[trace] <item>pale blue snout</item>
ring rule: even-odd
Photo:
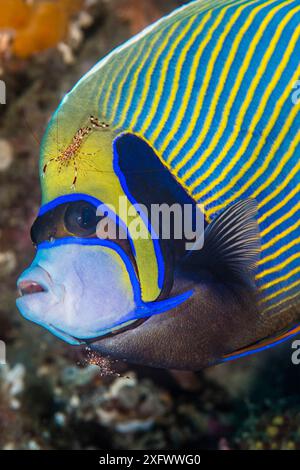
[[[87,339],[103,335],[126,322],[136,307],[134,295],[134,290],[126,264],[119,253],[106,246],[89,246],[77,244],[63,244],[52,248],[39,249],[33,263],[20,277],[17,284],[22,295],[17,299],[17,306],[24,317],[47,328],[53,333],[72,344],[78,344],[77,339]]]

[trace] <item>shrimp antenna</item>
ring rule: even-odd
[[[36,142],[40,147],[41,142],[40,141],[32,129],[27,120],[25,116],[24,117],[24,121],[26,125],[26,126]]]

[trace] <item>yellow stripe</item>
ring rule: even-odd
[[[148,113],[147,117],[141,129],[141,133],[145,133],[153,118],[153,116],[157,110],[159,104],[163,93],[164,86],[163,86],[166,80],[169,65],[172,58],[178,46],[182,40],[189,32],[194,23],[197,19],[197,16],[192,16],[186,25],[173,43],[164,61],[163,65],[158,82],[159,86],[155,93],[153,102],[151,108]],[[160,57],[158,57],[155,63],[151,64],[151,68],[154,70]],[[175,76],[180,72],[180,68],[179,64],[176,64],[176,69]],[[138,116],[132,121],[132,126],[135,127]],[[201,23],[204,23],[204,19],[206,18],[205,16]],[[174,80],[175,84],[176,84],[176,79]],[[210,17],[210,14],[206,16]]]
[[[273,267],[263,271],[257,274],[256,277],[257,279],[261,279],[266,276],[270,274],[278,272],[280,270],[299,258],[300,258],[300,253],[296,253],[288,258],[283,262]]]
[[[281,289],[276,292],[271,294],[263,299],[262,299],[260,303],[265,303],[277,297],[283,293],[288,291],[299,285],[300,285],[300,280],[297,280],[291,284]],[[299,293],[300,295],[300,292]]]
[[[262,251],[264,251],[268,249],[284,238],[291,233],[300,227],[300,220],[297,220],[297,222],[279,234],[274,237],[268,242],[261,246]],[[263,259],[259,262],[262,264],[263,264],[265,259]]]
[[[224,358],[233,357],[233,358],[239,354],[244,353],[248,351],[257,351],[257,349],[266,346],[273,344],[282,339],[290,337],[292,335],[294,335],[300,331],[300,326],[295,326],[292,330],[288,331],[284,331],[286,332],[278,335],[279,336],[274,336],[270,338],[267,338],[251,346],[246,347],[233,352],[229,354],[225,354]]]
[[[200,191],[194,195],[199,198],[212,189],[221,182],[232,168],[238,163],[245,152],[253,136],[257,125],[265,110],[268,101],[289,61],[291,56],[294,51],[295,45],[299,38],[300,27],[298,27],[293,34],[292,40],[288,47],[280,64],[266,90],[257,108],[256,114],[254,116],[249,127],[249,131],[240,146],[238,151],[218,178],[205,188],[205,191]],[[290,98],[291,88],[300,73],[300,65],[293,76],[279,100],[275,103],[275,108],[270,118],[252,155],[245,163],[239,172],[230,180],[230,184],[224,187],[205,201],[207,205],[218,199],[222,194],[226,194],[241,178],[251,167],[256,160],[265,143],[266,139],[275,123],[286,100]],[[238,134],[234,132],[213,164],[210,171],[214,171],[233,145]],[[201,175],[192,186],[193,190],[203,178]],[[290,121],[286,123],[282,131],[287,133]],[[235,200],[235,195],[226,201],[225,206],[232,200]],[[210,209],[209,214],[216,211],[216,209]],[[296,107],[293,107],[293,113],[297,113]]]
[[[196,79],[197,69],[199,62],[205,48],[210,41],[214,32],[215,32],[223,19],[228,9],[234,6],[230,5],[221,10],[218,16],[213,24],[210,28],[195,55],[194,56],[192,66],[189,75],[190,80],[184,94],[178,115],[174,123],[173,129],[169,133],[164,140],[159,150],[163,153],[179,128],[185,111],[187,107],[192,91],[193,85]],[[176,69],[176,77],[174,81],[175,86],[172,87],[170,99],[168,101],[163,115],[153,135],[154,140],[159,136],[172,112],[174,112],[173,106],[179,89],[180,83],[179,79],[185,59],[195,40],[200,33],[211,16],[212,11],[208,12],[210,14],[205,16],[197,29],[186,44],[180,55]]]
[[[234,176],[231,180],[232,186],[238,182],[242,175],[241,173],[245,172],[254,164],[262,149],[268,134],[275,123],[277,119],[285,100],[288,99],[290,92],[289,88],[294,81],[300,72],[300,66],[295,73],[290,83],[287,87],[284,93],[276,104],[274,111],[269,121],[267,126],[264,130],[258,143],[252,155],[243,166],[242,170],[239,174]],[[208,210],[207,213],[209,217],[214,213],[222,209],[228,205],[232,201],[236,200],[236,196],[233,196],[220,204]],[[240,147],[241,152],[237,152],[239,153],[235,155],[239,158],[244,151],[244,146],[242,143],[242,147]],[[288,127],[289,123],[287,119],[286,124],[282,130],[282,132],[288,132]],[[210,203],[214,198],[210,198],[204,201],[205,205]],[[231,162],[230,166],[234,166],[237,160],[236,158]],[[297,113],[297,111],[294,107],[291,114]],[[226,190],[227,191],[231,190],[229,186]],[[252,137],[248,136],[248,138],[245,139],[248,140]],[[276,146],[276,141],[274,145]]]
[[[131,103],[131,101],[135,91],[133,87],[137,85],[138,75],[147,59],[150,55],[153,49],[167,29],[170,28],[172,23],[167,20],[161,27],[161,29],[156,31],[156,34],[151,33],[140,40],[140,46],[138,49],[137,55],[135,56],[134,65],[139,62],[140,58],[140,54],[145,46],[145,41],[149,40],[150,34],[153,34],[153,42],[149,44],[147,52],[143,57],[139,67],[136,71],[133,79],[133,83],[130,87],[130,99],[127,98],[126,103],[125,112],[123,109],[121,118],[124,122],[126,119],[126,115]],[[126,59],[132,52],[134,53],[132,49],[134,45],[128,49],[129,54],[121,60],[119,56],[115,56],[118,58],[118,62],[120,62],[120,67],[110,70],[110,76],[108,73],[109,87],[105,97],[103,104],[104,109],[105,108],[107,114],[107,105],[111,96],[112,90],[118,76],[120,72],[123,68],[128,72],[132,69],[132,64],[130,64],[131,67],[129,71],[128,67],[128,63]],[[117,105],[121,94],[123,86],[126,84],[126,78],[128,78],[129,73],[128,73],[126,73],[118,89],[118,101],[116,98],[115,102]],[[173,26],[180,24],[184,17],[180,17]],[[192,11],[197,11],[197,7],[196,4],[194,8],[189,10],[188,14],[190,15]],[[114,80],[110,80],[113,75]],[[115,65],[115,62],[112,63]]]
[[[105,68],[106,70],[106,77],[104,83],[104,89],[106,84],[108,81],[108,86],[101,104],[103,115],[107,117],[108,113],[108,105],[111,94],[120,72],[124,66],[124,62],[122,61],[118,62],[119,66],[117,68],[116,65],[115,59],[113,56],[110,64],[107,64]],[[127,54],[126,56],[127,58],[131,51],[127,49]]]
[[[234,144],[242,126],[247,111],[252,101],[255,92],[277,45],[284,28],[294,14],[300,7],[298,7],[289,12],[287,16],[282,21],[270,43],[266,53],[263,58],[248,91],[244,102],[240,110],[235,122],[234,130],[218,158],[213,163],[210,169],[203,174],[191,185],[192,191],[216,168]],[[231,94],[223,112],[221,122],[221,126],[215,135],[211,145],[205,151],[198,162],[187,173],[184,177],[184,182],[195,172],[213,151],[219,143],[228,122],[230,111],[248,67],[253,57],[256,48],[265,30],[276,12],[286,5],[280,4],[268,14],[255,36],[247,53],[243,64],[240,70]],[[271,83],[267,89],[263,98],[266,104],[266,93],[271,94],[275,86],[274,76]],[[286,64],[291,55],[285,53]],[[296,43],[298,38],[295,31],[294,38]],[[282,64],[279,70],[283,70]],[[198,192],[199,196],[201,196],[201,192]],[[285,3],[289,4],[290,0]],[[225,174],[226,168],[223,172]]]
[[[226,358],[234,357],[242,353],[244,353],[250,351],[257,351],[258,349],[267,345],[271,345],[277,342],[282,339],[290,337],[290,336],[296,334],[299,330],[300,332],[300,327],[296,327],[289,331],[274,337],[268,338],[259,342],[254,345],[243,348],[235,351],[229,354],[224,355],[223,357]]]
[[[255,1],[243,5],[236,10],[223,30],[213,51],[205,73],[205,78],[201,87],[189,125],[186,130],[184,135],[180,140],[172,151],[169,157],[169,161],[172,161],[178,154],[192,135],[197,123],[197,120],[200,114],[209,84],[210,84],[216,61],[229,34],[243,10],[247,8],[251,4],[257,2]],[[179,129],[189,103],[196,79],[200,57],[199,53],[194,56],[192,70],[190,74],[191,79],[189,85],[186,90],[183,101],[181,105],[173,129],[165,139],[160,150],[164,152]],[[188,161],[191,154],[189,151],[185,158],[175,166],[175,170],[177,173],[187,160]],[[220,81],[216,89],[216,95],[219,95],[224,86],[223,82]],[[204,139],[206,134],[204,128],[202,128],[197,143]],[[222,11],[223,15],[233,6],[231,5]],[[213,111],[210,107],[209,117]],[[234,5],[235,8],[240,2]],[[213,101],[217,102],[217,97]],[[241,31],[245,28],[244,24]],[[207,46],[206,42],[203,46]],[[223,70],[223,74],[226,67]]]
[[[292,198],[298,194],[300,194],[300,184],[299,184],[295,186],[295,187],[284,199],[277,204],[273,206],[270,210],[265,212],[258,220],[259,224],[260,224],[270,217],[276,212],[279,212]]]
[[[253,9],[245,22],[237,34],[234,41],[221,74],[207,115],[198,138],[192,148],[188,151],[183,160],[176,165],[175,170],[177,172],[187,163],[204,141],[209,130],[221,95],[224,89],[232,65],[241,42],[245,34],[251,25],[256,15],[264,8],[270,4],[274,3],[274,0],[270,0]],[[240,7],[227,25],[216,46],[210,61],[208,65],[204,83],[201,88],[194,112],[188,129],[185,136],[172,152],[170,159],[178,153],[192,135],[197,123],[201,110],[204,98],[210,83],[216,61],[227,37],[238,16],[250,4],[247,4]],[[229,111],[239,89],[241,79],[240,76],[246,74],[245,61],[236,80],[228,102],[223,112],[219,131],[215,135],[209,149],[201,157],[197,163],[196,168],[200,167],[205,162],[206,156],[212,147],[215,148],[218,143],[220,135],[224,132],[228,121]],[[272,10],[264,21],[267,21],[269,16],[274,14]],[[247,57],[252,51],[252,56],[254,51],[252,49],[248,52]],[[187,175],[184,180],[189,179]]]
[[[101,115],[106,117],[107,119],[107,103],[110,93],[109,91],[112,86],[112,81],[111,77],[114,64],[113,60],[111,60],[104,68],[103,70],[104,74],[102,80],[103,85],[100,90],[99,97],[99,103],[101,103]]]
[[[116,83],[120,73],[122,69],[128,70],[128,63],[127,59],[136,51],[135,47],[137,44],[138,51],[135,57],[135,64],[139,58],[139,54],[145,44],[145,40],[149,40],[149,36],[152,32],[140,39],[139,44],[137,43],[134,44],[127,49],[121,53],[111,57],[111,62],[105,65],[106,77],[108,81],[108,86],[105,95],[101,104],[103,111],[103,115],[107,116],[108,112],[108,105],[114,86]],[[160,34],[164,31],[170,26],[170,22],[166,21],[161,27]],[[116,100],[115,100],[117,107],[120,103]],[[125,52],[124,56],[120,55]],[[197,9],[195,7],[193,10]],[[151,48],[148,49],[151,51]],[[119,58],[122,57],[122,60]]]
[[[164,30],[162,30],[156,35],[154,41],[150,44],[147,52],[145,53],[136,70],[129,88],[129,93],[127,98],[126,103],[123,109],[118,123],[118,127],[122,127],[127,118],[127,114],[137,87],[137,82],[141,75],[144,66],[147,62],[153,50],[157,44],[161,43],[161,44],[153,59],[154,61],[156,57],[159,57],[161,53],[166,46],[174,32],[181,22],[181,19],[172,25],[166,35]],[[146,76],[146,81],[143,86],[143,90],[142,95],[139,101],[139,105],[136,109],[131,121],[131,122],[135,120],[137,115],[140,111],[140,103],[145,101],[151,78],[152,73],[152,69],[150,64],[148,64],[148,70]],[[133,126],[130,124],[130,129]],[[164,40],[161,42],[163,36]]]
[[[195,41],[196,37],[200,35],[206,24],[211,17],[213,10],[219,7],[220,1],[212,2],[204,2],[201,9],[197,10],[197,15],[193,17],[172,45],[164,61],[163,67],[158,82],[160,84],[159,88],[155,91],[154,101],[140,132],[145,134],[153,119],[160,102],[163,91],[163,86],[165,82],[169,65],[176,49],[181,40],[186,36],[187,36],[191,25],[206,8],[209,4],[210,10],[203,18],[199,25],[192,34],[188,42],[184,46],[177,60],[175,74],[173,81],[174,85],[171,90],[171,94],[168,99],[164,113],[159,123],[157,124],[151,137],[152,143],[158,137],[164,126],[172,110],[172,108],[180,83],[180,77],[184,61],[191,44]],[[141,111],[138,111],[138,115],[135,116],[131,123],[132,128],[136,125],[139,115]],[[148,96],[145,96],[144,102],[140,103],[139,109],[142,110]],[[154,70],[157,64],[159,57],[157,59],[151,66],[152,70]],[[166,118],[164,117],[168,114]]]
[[[123,62],[123,64],[124,70],[122,74],[122,78],[119,83],[118,86],[117,91],[115,94],[114,101],[114,105],[113,112],[110,119],[114,123],[120,103],[120,100],[124,86],[131,72],[139,61],[140,60],[142,51],[144,50],[145,44],[142,40],[137,49],[134,54],[135,54],[135,58],[133,61],[129,61],[129,64],[126,60],[121,62]]]
[[[296,42],[299,38],[299,34],[300,28],[296,28],[291,41],[282,59],[257,108],[257,110],[252,120],[247,134],[237,153],[227,166],[222,172],[221,175],[202,191],[195,194],[195,196],[200,197],[210,190],[223,180],[223,179],[239,160],[244,153],[255,131],[257,123],[263,114],[270,96],[274,90],[294,50]],[[202,181],[206,178],[208,174],[215,170],[224,157],[226,156],[233,145],[240,129],[240,126],[236,126],[234,131],[227,142],[222,151],[212,164],[210,169],[200,176],[191,187],[192,191]],[[263,145],[265,140],[265,136],[277,118],[280,112],[285,99],[289,98],[291,86],[298,75],[300,68],[295,73],[290,83],[276,105],[272,116],[257,147],[260,149]],[[233,178],[228,186],[223,188],[216,194],[207,200],[205,204],[209,204],[228,191],[251,166],[258,152],[256,148],[256,151],[243,167],[238,175]],[[240,112],[237,121],[244,117],[246,111],[245,106],[250,105],[249,93]],[[250,97],[252,100],[252,85],[250,88]],[[297,111],[294,108],[294,113]]]
[[[280,175],[286,164],[288,163],[290,158],[294,153],[298,144],[300,143],[300,130],[292,141],[288,150],[285,154],[275,169],[267,180],[253,193],[252,197],[256,199],[258,195],[272,184]],[[270,201],[274,199],[277,195],[281,193],[293,179],[300,170],[300,159],[297,164],[283,181],[282,183],[278,185],[274,191],[272,192],[260,202],[258,206],[260,210]]]
[[[259,177],[265,174],[274,156],[279,149],[286,136],[292,127],[296,118],[298,117],[299,111],[297,107],[293,106],[289,115],[286,120],[285,124],[282,128],[263,163],[242,187],[229,198],[218,205],[208,210],[208,214],[210,215],[218,211],[244,194],[244,193],[250,186],[256,182]],[[230,183],[237,182],[244,172],[244,168],[247,166],[249,170],[250,165],[255,161],[254,155],[258,157],[264,142],[262,138],[251,157],[241,170],[231,181]],[[300,131],[291,143],[290,147],[284,156],[282,160],[286,163],[293,154],[300,141]],[[277,168],[268,179],[269,183],[265,182],[261,187],[257,189],[251,197],[256,198],[258,194],[262,191],[262,188],[266,188],[279,174],[279,169],[282,169],[283,165],[279,164]],[[291,93],[287,88],[285,94]],[[207,200],[206,203],[209,204],[210,200]]]
[[[264,308],[263,314],[267,313],[268,311],[273,310],[281,305],[285,303],[293,300],[300,296],[300,292],[297,292],[297,293],[287,297],[279,302],[275,303],[277,304],[272,305],[265,309]]]
[[[275,252],[268,256],[267,256],[259,261],[258,264],[259,265],[263,265],[270,261],[277,259],[279,256],[286,252],[291,248],[292,248],[297,245],[300,245],[300,239],[298,238],[283,246]]]
[[[300,209],[300,202],[298,202],[291,210],[275,221],[271,224],[264,230],[261,232],[261,236],[262,238],[271,232],[280,225],[280,224],[289,219]]]
[[[163,114],[159,122],[156,126],[151,136],[151,140],[154,142],[158,137],[165,126],[170,115],[173,110],[173,106],[180,84],[180,77],[182,70],[182,68],[188,52],[195,39],[200,35],[206,24],[209,20],[213,11],[221,6],[225,7],[228,2],[217,1],[215,2],[208,2],[202,5],[202,9],[197,12],[197,16],[205,10],[204,6],[209,5],[210,9],[207,15],[203,17],[201,22],[188,41],[184,46],[177,61],[174,79],[173,80],[174,85],[171,90],[171,94],[168,100]],[[163,89],[163,85],[160,88],[161,93],[155,95],[156,108],[153,104],[146,123],[145,122],[141,131],[141,132],[145,133],[147,129],[151,124],[151,120],[154,118],[156,109],[161,97]],[[164,70],[167,71],[168,66],[172,57],[172,53],[169,53],[164,64]],[[166,73],[157,81],[161,84],[165,82]],[[245,0],[240,0],[234,3],[230,0],[230,4],[226,9]],[[213,33],[208,32],[209,36]],[[193,73],[189,74],[193,77]]]
[[[300,267],[298,267],[291,271],[287,274],[271,282],[267,283],[260,288],[260,290],[264,290],[268,289],[273,286],[287,280],[296,274],[300,273]]]
[[[171,91],[171,95],[167,102],[166,110],[169,109],[171,113],[170,103],[175,100],[174,99],[179,86],[179,78],[183,63],[186,56],[186,52],[195,39],[201,32],[205,25],[211,17],[212,13],[219,5],[219,1],[212,3],[209,1],[200,5],[202,8],[196,11],[197,16],[204,11],[209,4],[210,10],[203,18],[200,24],[194,32],[182,51],[176,65],[175,77],[178,77],[173,80],[175,85]],[[145,133],[152,120],[156,110],[162,94],[168,66],[172,58],[173,52],[176,49],[172,47],[164,61],[163,72],[158,80],[159,88],[156,90],[154,99],[156,106],[156,108],[153,103],[145,123],[144,123],[140,133],[144,134]],[[141,99],[131,121],[131,127],[135,127],[139,116],[142,111],[147,98],[151,83],[151,77],[153,72],[160,57],[160,53],[157,54],[147,72],[146,81]],[[156,127],[150,141],[154,142],[154,141],[164,127],[160,122]],[[190,23],[185,28],[187,32],[190,28]],[[176,39],[175,43],[176,47],[180,43]],[[180,39],[184,37],[184,34],[180,34]],[[168,41],[167,40],[163,46],[168,45]],[[190,18],[194,22],[195,18]],[[163,50],[164,46],[160,49]]]

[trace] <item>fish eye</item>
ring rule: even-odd
[[[96,208],[90,204],[83,201],[80,202],[72,203],[67,208],[65,212],[64,219],[64,224],[67,231],[72,234],[76,236],[89,236],[95,233],[96,231],[97,224],[100,219],[96,214]]]

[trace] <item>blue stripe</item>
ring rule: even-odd
[[[287,337],[274,342],[274,343],[266,345],[262,347],[259,347],[250,351],[246,351],[239,354],[233,355],[230,357],[224,358],[220,361],[223,362],[228,362],[234,360],[251,355],[274,347],[285,342],[298,335],[299,335],[299,331]],[[298,324],[296,327],[299,326]]]
[[[156,257],[158,268],[158,285],[160,289],[162,289],[165,275],[165,265],[160,246],[159,238],[152,227],[150,222],[145,215],[141,209],[139,209],[139,204],[137,202],[131,194],[128,188],[125,177],[122,172],[119,165],[119,157],[117,151],[116,144],[116,140],[114,140],[113,145],[113,166],[115,173],[119,178],[122,188],[128,199],[136,208],[138,210],[139,210],[140,216],[148,230],[151,235],[152,240]]]
[[[81,193],[69,194],[61,196],[57,198],[42,206],[38,214],[40,216],[62,204],[69,203],[67,202],[85,201],[93,205],[97,208],[100,206],[104,206],[106,211],[108,215],[112,220],[116,220],[117,224],[121,226],[125,230],[129,240],[134,257],[136,254],[136,252],[134,244],[132,239],[129,233],[126,225],[122,219],[116,214],[107,206],[102,202],[98,199],[94,197],[87,194]]]

